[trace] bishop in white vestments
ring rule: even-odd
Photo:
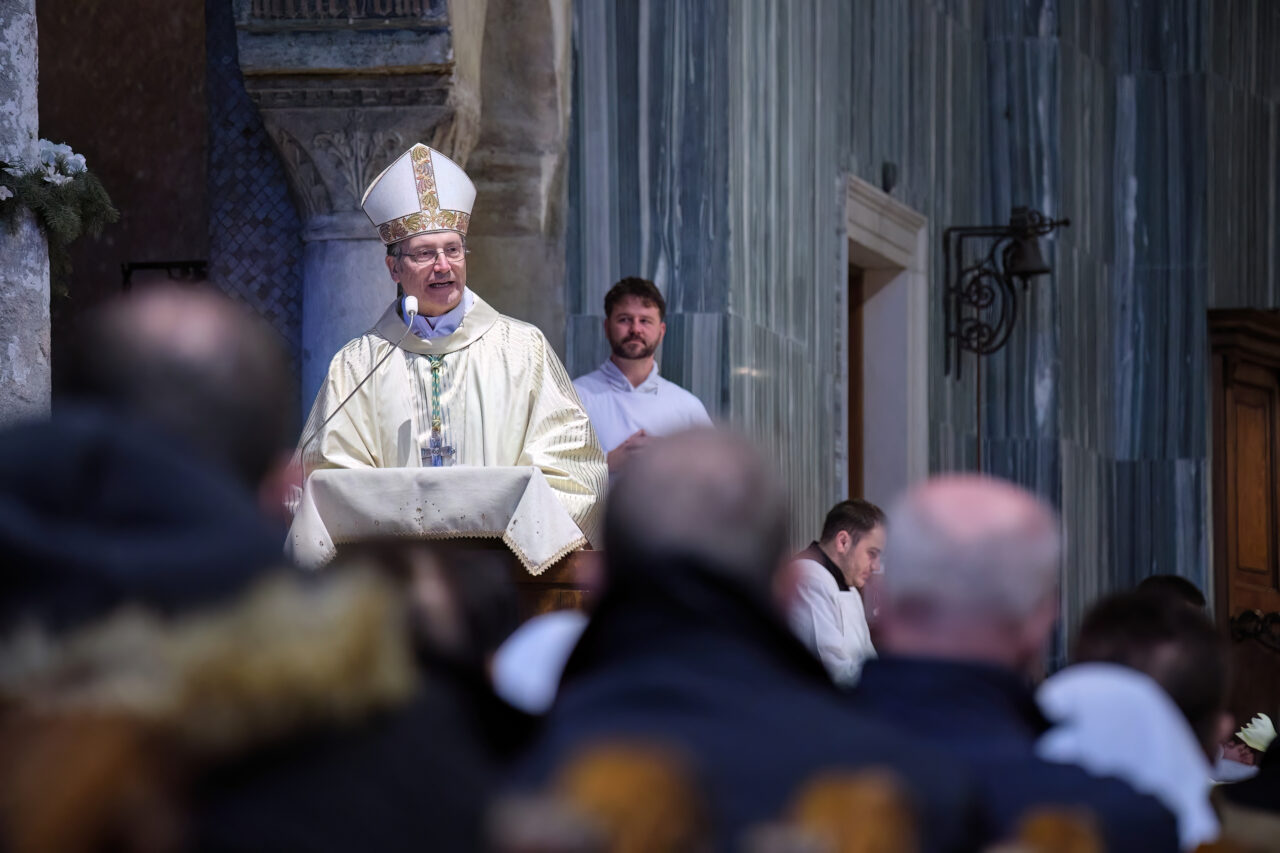
[[[466,287],[466,234],[476,188],[457,163],[419,143],[393,162],[369,187],[361,204],[388,248],[386,267],[404,295],[392,302],[372,329],[349,342],[334,357],[303,433],[302,462],[306,474],[320,468],[470,466],[532,466],[540,469],[560,502],[591,542],[595,541],[607,473],[602,452],[564,367],[538,328],[503,315]],[[406,307],[410,297],[417,302],[417,315]],[[355,392],[340,413],[336,409]]]

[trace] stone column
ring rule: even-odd
[[[14,232],[0,226],[0,423],[22,417],[48,414],[51,389],[49,291],[49,263],[46,239],[30,213],[23,213]],[[38,115],[37,102],[37,35],[35,0],[0,0],[0,160],[10,163],[35,160],[37,154]]]
[[[564,354],[567,190],[572,30],[572,11],[569,0],[489,0],[483,57],[482,91],[484,106],[479,137],[470,161],[478,193],[467,242],[471,248],[469,283],[499,310],[539,326],[559,353]]]
[[[429,143],[464,165],[479,130],[478,63],[455,62],[455,51],[478,55],[483,29],[484,2],[461,2],[452,22],[440,0],[235,0],[240,65],[249,91],[285,164],[303,221],[302,378],[304,405],[309,405],[331,358],[347,340],[369,329],[396,293],[384,264],[385,249],[358,205],[366,187],[394,158],[418,141]]]

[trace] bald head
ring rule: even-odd
[[[722,431],[708,429],[691,431],[655,441],[629,464],[610,492],[605,522],[606,551],[613,566],[616,554],[641,569],[664,561],[690,560],[715,573],[767,594],[786,547],[785,495],[769,466],[744,438]]]
[[[890,514],[887,552],[890,566],[885,575],[886,595],[891,603],[954,616],[993,617],[1014,620],[1024,619],[1056,591],[1060,544],[1056,512],[1032,494],[1009,483],[986,477],[969,475],[937,477],[905,494]]]
[[[86,318],[68,367],[65,390],[150,424],[186,443],[194,451],[254,488],[291,441],[296,427],[296,396],[287,360],[277,335],[258,318],[217,291],[195,287],[155,287],[106,304]]]

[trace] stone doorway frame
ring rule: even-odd
[[[859,177],[847,176],[845,184],[845,280],[839,290],[844,305],[839,314],[837,377],[840,405],[837,420],[841,494],[849,495],[848,437],[849,389],[848,268],[853,265],[863,269],[863,496],[884,508],[904,487],[927,477],[929,471],[928,318],[929,307],[928,244],[928,219]]]

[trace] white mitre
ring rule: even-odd
[[[465,236],[476,194],[475,186],[459,165],[438,151],[419,143],[403,154],[374,179],[365,192],[361,202],[362,209],[379,231],[382,241],[388,245],[422,233],[454,229]]]

